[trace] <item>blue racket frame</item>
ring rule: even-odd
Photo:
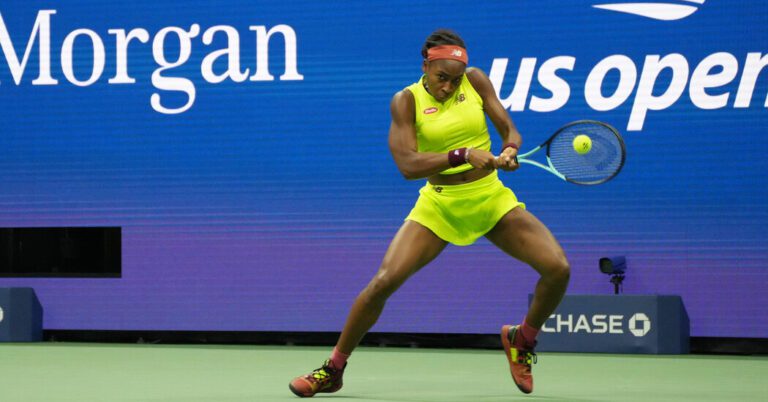
[[[516,162],[536,166],[544,170],[549,172],[564,181],[581,185],[595,185],[604,183],[610,180],[618,174],[622,169],[626,159],[626,149],[623,139],[617,130],[609,124],[594,120],[579,120],[567,124],[559,129],[542,144],[522,154],[516,156]],[[617,169],[610,175],[603,179],[589,182],[583,182],[570,179],[558,171],[551,162],[550,155],[550,145],[555,138],[562,132],[572,126],[581,124],[596,124],[608,129],[616,136],[620,147],[621,159]],[[530,157],[545,147],[547,148],[546,157],[547,165],[535,160],[530,159]]]

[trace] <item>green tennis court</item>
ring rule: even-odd
[[[350,361],[343,389],[335,394],[320,394],[314,399],[346,401],[525,401],[768,401],[768,357],[704,356],[647,356],[545,353],[539,354],[539,363],[534,367],[536,390],[530,396],[520,393],[510,379],[502,352],[488,350],[383,348],[362,347],[357,350]],[[317,367],[330,351],[327,347],[184,345],[40,343],[0,345],[0,401],[79,401],[214,401],[223,402],[246,401],[299,401],[288,389],[287,384],[292,377]]]

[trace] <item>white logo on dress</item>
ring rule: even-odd
[[[635,2],[620,3],[598,4],[592,6],[596,8],[625,13],[649,18],[653,19],[666,21],[679,20],[687,17],[698,11],[698,6],[687,4],[679,4],[672,2],[635,1]],[[699,5],[703,4],[707,0],[680,0],[677,2],[695,3]]]

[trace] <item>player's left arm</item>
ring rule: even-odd
[[[503,107],[496,94],[492,84],[486,74],[481,70],[475,67],[471,67],[466,70],[466,74],[475,91],[481,96],[485,113],[490,119],[497,131],[501,137],[503,146],[510,143],[515,144],[519,148],[522,143],[522,138],[515,125],[504,107]],[[516,170],[519,166],[515,159],[519,150],[512,147],[507,147],[498,158],[498,168],[505,170]]]

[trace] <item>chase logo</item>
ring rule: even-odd
[[[576,334],[580,333],[591,334],[625,334],[628,332],[637,337],[642,337],[648,334],[652,327],[650,318],[644,313],[639,312],[634,314],[627,320],[625,320],[625,315],[619,314],[552,314],[540,329],[545,333],[561,333]]]
[[[643,313],[635,313],[629,320],[628,324],[629,330],[633,335],[637,337],[641,337],[645,335],[650,331],[651,327],[651,322],[648,316]]]
[[[596,8],[636,15],[653,19],[666,21],[679,20],[687,17],[695,13],[698,9],[707,0],[682,0],[675,2],[670,1],[664,2],[639,1],[622,3],[596,4],[592,6]],[[697,5],[685,4],[687,3],[694,3]]]

